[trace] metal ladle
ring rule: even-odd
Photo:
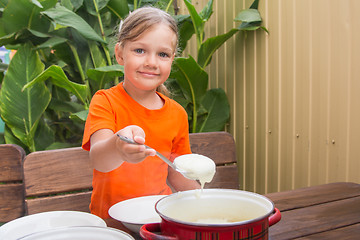
[[[159,158],[165,162],[172,168],[176,171],[180,172],[181,174],[187,178],[191,179],[195,180],[194,179],[189,177],[189,174],[185,171],[181,169],[179,169],[176,165],[163,155],[154,149],[144,144],[143,145],[144,145],[146,149],[151,149],[155,150],[156,154]],[[122,135],[116,134],[121,140],[131,144],[141,145],[141,144],[135,142],[134,140]]]

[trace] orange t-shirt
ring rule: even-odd
[[[82,146],[86,150],[90,151],[90,136],[99,129],[111,129],[114,133],[129,125],[136,125],[141,127],[145,132],[145,136],[146,145],[152,147],[173,161],[176,156],[191,153],[189,141],[188,126],[188,120],[186,112],[179,104],[160,93],[158,93],[165,103],[161,109],[153,110],[149,110],[138,103],[127,94],[123,87],[123,83],[106,90],[100,90],[93,96],[89,110],[89,114],[86,121]],[[103,218],[109,218],[108,211],[110,207],[118,202],[128,199],[141,196],[152,195],[171,194],[171,189],[166,183],[168,172],[168,168],[167,164],[154,155],[137,164],[133,164],[125,162],[117,168],[107,173],[100,172],[94,169],[93,174],[93,190],[91,200],[90,209],[92,213]]]

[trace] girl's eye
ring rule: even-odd
[[[145,52],[144,51],[143,49],[135,49],[134,52],[137,53],[141,54]]]
[[[170,55],[164,52],[162,52],[158,54],[160,55],[158,56],[165,58],[169,57]]]

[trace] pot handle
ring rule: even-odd
[[[145,224],[141,227],[140,231],[140,235],[143,239],[152,240],[178,240],[178,238],[174,236],[169,236],[156,234],[161,232],[161,228],[160,223],[148,223],[150,224]]]
[[[271,226],[275,224],[281,220],[281,213],[279,209],[275,208],[274,207],[274,212],[269,218],[269,226]]]

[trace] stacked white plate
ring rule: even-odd
[[[99,217],[90,213],[74,211],[50,211],[26,216],[16,219],[5,224],[0,227],[0,239],[12,240],[25,238],[24,239],[66,239],[64,238],[60,238],[65,235],[61,232],[69,232],[69,234],[78,234],[75,239],[115,239],[113,238],[99,238],[99,235],[94,232],[109,232],[118,234],[119,230],[107,228],[105,221]],[[89,238],[88,232],[97,238]],[[78,238],[79,233],[85,236],[85,238]],[[117,238],[120,239],[134,239],[129,235],[130,238]],[[120,231],[122,235],[128,235],[124,232]],[[39,234],[37,238],[35,234]],[[49,234],[57,234],[55,235],[47,235]],[[34,236],[36,238],[30,238]],[[46,238],[40,238],[44,236]],[[82,228],[75,228],[80,227]]]

